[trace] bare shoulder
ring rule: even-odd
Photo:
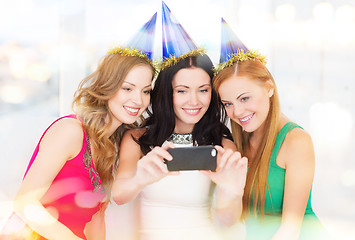
[[[303,129],[299,127],[294,128],[288,132],[282,145],[282,147],[286,147],[285,146],[294,148],[298,148],[302,147],[309,146],[313,148],[313,145],[311,137],[309,133],[308,133]],[[282,115],[281,120],[281,124],[280,127],[279,125],[280,131],[283,126],[289,122],[291,122],[290,118],[289,120],[285,115]]]
[[[133,129],[129,130],[125,133],[121,142],[119,154],[120,161],[127,156],[127,158],[133,157],[133,156],[137,157],[138,155],[139,157],[142,155],[139,143],[137,143],[137,140],[146,132],[145,128],[141,129]]]
[[[78,119],[72,118],[62,118],[54,123],[48,131],[48,132],[53,131],[51,132],[56,132],[65,134],[76,135],[83,136],[83,128],[81,123]]]
[[[294,128],[287,134],[283,144],[279,153],[279,155],[284,156],[284,161],[286,165],[298,163],[296,164],[313,164],[315,158],[314,154],[314,150],[311,135],[304,130],[300,128]]]
[[[120,146],[119,155],[119,163],[117,171],[117,178],[126,178],[131,177],[135,174],[137,162],[141,158],[142,154],[140,147],[140,145],[134,140],[139,138],[146,131],[143,129],[131,129],[133,130],[128,130],[124,135]]]
[[[125,142],[136,143],[138,146],[138,143],[134,140],[138,140],[146,131],[146,130],[147,129],[143,128],[131,129],[125,132],[125,133],[122,140],[122,145]]]
[[[300,147],[311,146],[313,147],[312,139],[309,133],[302,129],[302,128],[297,127],[288,132],[288,133],[286,136],[285,141],[285,145],[290,145],[294,147]]]
[[[235,151],[237,150],[236,146],[233,141],[230,140],[226,138],[223,138],[222,140],[222,144],[223,148],[227,149],[231,149],[231,150]]]
[[[54,123],[47,131],[44,136],[40,144],[41,147],[51,147],[52,150],[54,148],[60,150],[60,149],[64,150],[69,158],[75,156],[77,152],[81,150],[84,135],[82,125],[80,121],[76,119],[72,118],[62,118]]]

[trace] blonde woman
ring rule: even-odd
[[[155,73],[155,69],[151,60],[151,46],[142,49],[138,44],[127,47],[115,47],[106,55],[95,71],[81,82],[76,92],[73,104],[75,114],[59,118],[48,127],[42,136],[34,152],[29,164],[22,184],[15,200],[15,213],[33,230],[32,239],[48,239],[55,240],[88,239],[101,240],[105,239],[104,211],[110,198],[111,187],[113,180],[113,173],[117,164],[119,147],[124,132],[129,126],[136,125],[138,119],[149,105],[152,79]],[[156,13],[138,34],[145,34],[141,39],[145,40],[152,37],[156,20]]]
[[[97,231],[91,231],[91,219],[103,219],[103,214],[113,178],[112,171],[117,162],[117,151],[126,124],[133,124],[149,105],[151,86],[154,70],[146,60],[133,56],[124,56],[114,53],[106,56],[95,72],[82,81],[76,93],[74,104],[76,108],[76,115],[65,116],[58,119],[47,128],[40,140],[31,159],[22,184],[15,200],[15,211],[25,222],[32,229],[42,237],[38,239],[105,239],[104,227]],[[36,215],[27,214],[32,209]]]

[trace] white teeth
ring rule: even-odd
[[[247,121],[252,118],[253,115],[250,115],[244,118],[241,118],[240,121],[243,122]]]
[[[132,108],[125,106],[124,107],[125,109],[131,112],[136,113],[140,110],[138,109]]]
[[[199,110],[200,109],[194,110],[187,110],[185,109],[186,112],[191,113],[193,114],[198,112]]]

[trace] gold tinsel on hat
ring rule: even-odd
[[[214,75],[217,75],[218,73],[219,72],[225,68],[228,67],[232,66],[234,63],[239,62],[250,60],[259,60],[261,63],[266,64],[266,57],[260,54],[256,51],[250,51],[244,52],[244,50],[243,49],[239,49],[238,48],[237,53],[232,53],[230,59],[226,62],[219,64],[217,68],[214,69]]]
[[[174,65],[178,63],[181,60],[190,57],[196,56],[200,54],[205,54],[206,52],[206,50],[202,48],[198,48],[196,49],[184,54],[177,57],[173,56],[171,56],[168,58],[167,59],[163,59],[159,66],[160,70],[164,70],[164,69]]]
[[[110,54],[119,54],[123,56],[134,56],[142,58],[145,60],[156,69],[157,69],[156,63],[155,63],[150,59],[148,57],[144,52],[134,48],[130,48],[117,46],[115,46],[111,48],[110,49],[107,53]]]

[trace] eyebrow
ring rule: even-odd
[[[181,87],[190,88],[188,86],[184,85],[177,85],[173,88]]]
[[[205,84],[203,85],[202,85],[198,88],[207,87],[205,86],[211,87],[211,84]]]
[[[239,99],[242,95],[249,93],[250,92],[245,92],[241,94],[235,99]]]
[[[125,83],[129,84],[133,86],[137,86],[134,84],[126,81],[122,82]]]
[[[183,85],[177,85],[173,88],[180,87],[191,88],[189,86]],[[211,84],[204,84],[198,87],[199,88],[203,88],[201,87],[209,86],[210,88]]]
[[[125,81],[122,83],[126,83],[131,85],[135,87],[136,87],[136,85],[132,83]],[[149,84],[144,87],[143,88],[151,87],[151,84]]]
[[[242,95],[249,93],[250,92],[245,92],[241,94],[235,99],[239,99]],[[230,101],[222,99],[220,100],[223,102],[230,102]]]

